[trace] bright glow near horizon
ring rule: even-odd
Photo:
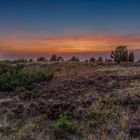
[[[127,45],[128,44],[129,45],[129,49],[140,49],[136,46],[140,46],[140,39],[136,38],[126,37],[115,37],[103,36],[101,37],[91,36],[89,37],[75,37],[77,38],[71,37],[51,38],[35,38],[30,39],[12,38],[4,39],[0,40],[1,47],[0,48],[0,52],[3,53],[11,55],[17,54],[22,55],[28,54],[32,56],[35,55],[40,55],[57,54],[61,54],[68,53],[66,54],[73,53],[81,53],[102,52],[106,52],[111,51],[118,45],[125,44]]]

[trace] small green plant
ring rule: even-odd
[[[59,119],[57,121],[55,125],[54,123],[54,129],[57,130],[61,130],[65,132],[66,133],[75,133],[76,129],[77,129],[76,125],[72,122],[71,122],[69,118],[65,113],[64,115],[60,115]]]

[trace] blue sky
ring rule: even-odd
[[[133,50],[140,49],[140,0],[0,0],[0,58],[10,56],[30,56],[49,55],[53,53],[66,54],[72,55],[81,53],[84,54],[110,51],[118,45],[128,45],[129,49]]]
[[[1,33],[8,34],[9,31],[25,31],[33,33],[37,33],[46,34],[52,36],[67,34],[100,34],[107,34],[124,35],[139,34],[140,22],[139,14],[140,14],[140,0],[0,0],[0,29]]]

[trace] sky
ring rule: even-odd
[[[136,52],[138,58],[139,58],[140,42],[140,4],[140,0],[0,0],[0,59],[11,59],[21,57],[37,57],[42,55],[47,56],[54,54],[61,55],[65,57],[69,57],[73,55],[76,55],[82,58],[85,58],[93,56],[99,56],[108,57],[110,52],[118,45],[128,45],[128,49]]]

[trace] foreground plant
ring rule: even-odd
[[[18,87],[25,87],[25,88],[33,84],[34,83],[38,83],[44,81],[48,81],[52,79],[53,75],[54,74],[50,73],[44,69],[38,68],[27,68],[23,66],[15,65],[17,66],[5,66],[1,67],[0,72],[0,90],[3,91],[12,91],[16,89]]]

